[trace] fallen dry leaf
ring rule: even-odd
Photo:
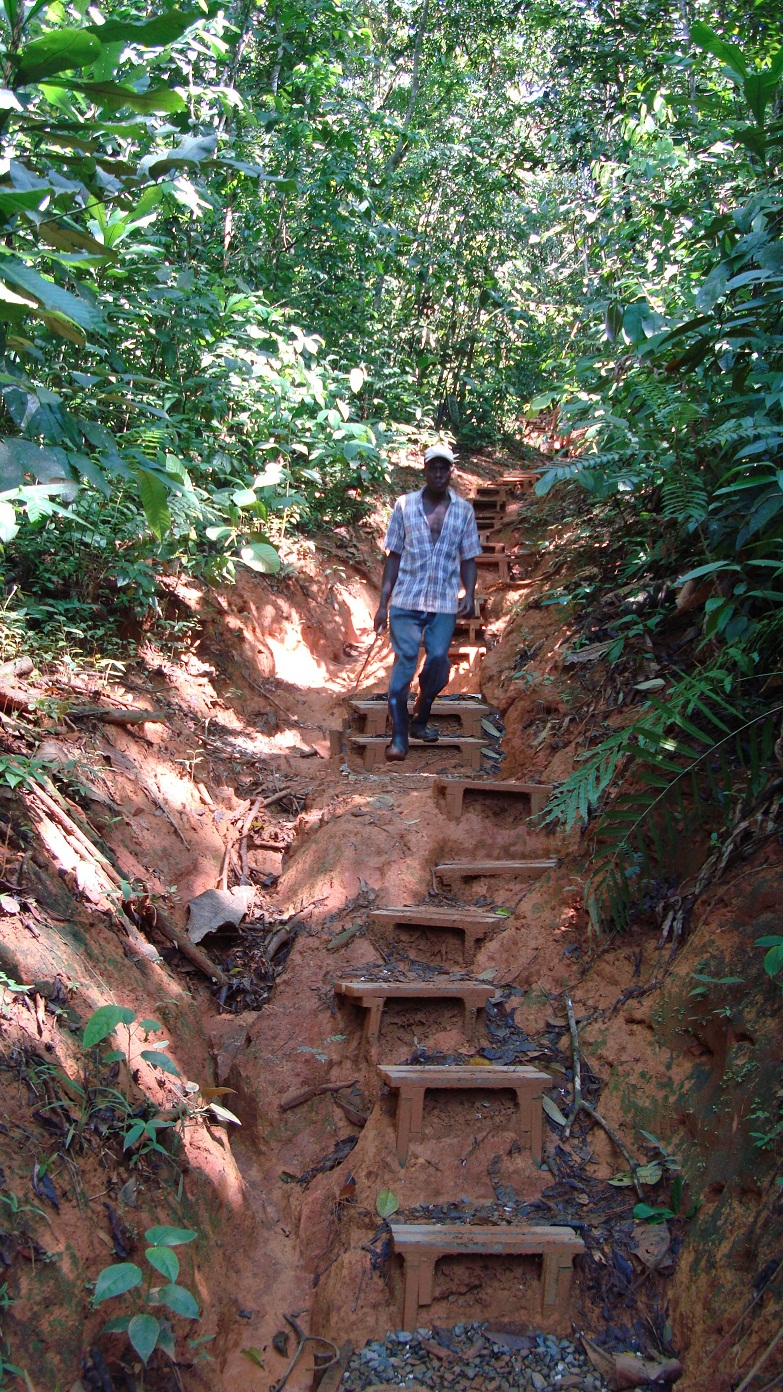
[[[582,1344],[592,1365],[605,1380],[613,1392],[630,1392],[630,1389],[649,1387],[663,1389],[679,1378],[683,1371],[681,1363],[676,1359],[665,1359],[645,1358],[633,1352],[611,1352],[603,1349],[588,1337],[582,1335]]]
[[[187,932],[191,943],[198,944],[207,934],[227,925],[238,926],[248,910],[254,896],[254,889],[250,886],[238,886],[230,890],[208,890],[194,897],[188,904],[189,915]]]
[[[634,1223],[632,1242],[632,1250],[648,1269],[656,1270],[670,1249],[670,1234],[666,1223],[656,1224]]]

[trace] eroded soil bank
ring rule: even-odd
[[[114,1387],[242,1389],[276,1387],[297,1344],[286,1314],[313,1333],[357,1349],[401,1328],[402,1274],[381,1215],[388,1190],[404,1219],[570,1222],[584,1239],[566,1320],[541,1322],[537,1265],[529,1259],[448,1259],[439,1263],[426,1330],[488,1325],[524,1343],[529,1331],[592,1339],[605,1356],[637,1350],[655,1365],[678,1357],[685,1368],[677,1387],[699,1392],[736,1388],[770,1342],[779,1318],[780,1194],[772,1163],[753,1141],[777,1120],[782,1088],[778,995],[752,942],[779,929],[783,860],[775,840],[704,895],[687,943],[673,960],[659,948],[653,914],[602,944],[591,938],[583,910],[580,841],[527,822],[513,802],[468,799],[460,821],[448,821],[433,779],[458,772],[450,750],[415,752],[403,772],[366,773],[351,749],[329,754],[371,631],[379,571],[378,524],[297,547],[294,571],[277,581],[249,575],[221,593],[171,580],[170,602],[193,624],[191,645],[175,656],[146,645],[123,681],[35,679],[30,689],[57,699],[47,713],[5,718],[6,749],[39,747],[53,783],[134,894],[135,934],[95,879],[22,795],[7,792],[1,970],[31,991],[3,997],[1,1250],[10,1304],[0,1317],[10,1356],[38,1389]],[[597,560],[570,546],[567,527],[543,504],[519,501],[502,535],[521,550],[509,584],[488,595],[490,653],[454,673],[451,691],[481,692],[503,721],[501,744],[488,731],[485,770],[553,784],[567,774],[589,741],[624,718],[656,656],[640,651],[626,671],[624,703],[601,665],[564,665],[574,610],[540,601]],[[466,1039],[456,1006],[388,1005],[382,1020],[379,1061],[531,1062],[552,1076],[541,1170],[519,1144],[516,1110],[505,1093],[430,1094],[421,1138],[401,1168],[395,1153],[395,1097],[384,1089],[362,1033],[362,1012],[333,993],[336,980],[358,973],[428,979],[445,971],[470,974],[495,988],[475,1042]],[[130,1312],[129,1296],[93,1308],[90,1284],[110,1261],[143,1262],[145,1230],[157,1223],[193,1228],[198,1240],[179,1249],[182,1282],[198,1299],[200,1322],[174,1318],[176,1366],[157,1350],[144,1376],[123,1335],[97,1336],[107,1317]],[[193,896],[246,879],[256,892],[243,928],[206,937],[201,945],[228,976],[215,986],[155,928],[155,908],[182,930]],[[370,929],[370,908],[427,901],[503,909],[467,973],[457,936]],[[643,1198],[661,1222],[635,1221],[636,1192],[616,1182],[628,1166],[610,1135],[583,1116],[563,1135],[574,1091],[567,995],[578,1026],[583,1090],[634,1159],[650,1166]],[[539,879],[469,879],[447,893],[431,871],[442,860],[555,857],[559,865]],[[503,1377],[442,1339],[426,1385],[503,1389]],[[107,1042],[130,1053],[131,1067],[83,1052],[80,1027],[108,1001],[130,1008],[137,1019]],[[159,711],[162,721],[123,725],[67,717],[65,700]],[[506,1386],[599,1386],[600,1357],[589,1375],[574,1365]],[[124,1147],[133,1116],[178,1123],[160,1129],[165,1156],[143,1141]],[[160,1023],[178,1078],[140,1056],[161,1040],[140,1021]],[[390,659],[383,649],[365,672],[363,690],[382,692]],[[781,1362],[773,1352],[753,1387],[771,1386]],[[312,1364],[303,1359],[286,1386],[309,1388]],[[412,1386],[403,1363],[377,1381]],[[222,1123],[209,1106],[222,1101],[242,1124]],[[473,478],[491,478],[501,466],[478,459]]]

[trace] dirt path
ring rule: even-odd
[[[623,1355],[643,1387],[680,1348],[689,1348],[682,1388],[712,1392],[732,1386],[735,1365],[706,1361],[746,1305],[753,1273],[768,1268],[776,1230],[762,1220],[775,1191],[752,1196],[742,1177],[750,1159],[748,1066],[772,1079],[778,1050],[762,1023],[693,997],[693,972],[728,978],[743,922],[760,932],[779,899],[777,863],[711,906],[675,966],[666,962],[643,926],[595,951],[582,908],[579,845],[528,822],[518,802],[469,800],[459,821],[448,819],[436,779],[461,773],[453,749],[415,750],[402,770],[364,770],[354,747],[330,754],[370,633],[380,570],[376,523],[292,551],[297,570],[277,582],[247,575],[225,593],[171,581],[171,602],[198,639],[178,655],[143,647],[138,670],[121,682],[75,682],[74,698],[163,710],[165,722],[132,726],[51,722],[40,747],[73,809],[115,858],[120,873],[184,928],[191,897],[248,879],[256,892],[247,924],[202,942],[228,979],[216,989],[155,930],[152,911],[138,920],[152,946],[126,932],[90,888],[51,837],[46,854],[7,851],[4,873],[25,887],[21,911],[5,917],[0,967],[35,988],[29,1007],[18,997],[1,1018],[10,1193],[28,1193],[30,1166],[52,1143],[37,1096],[58,1083],[43,1065],[83,1081],[83,1062],[61,1000],[82,1024],[96,1006],[115,1001],[164,1022],[179,1081],[135,1058],[137,1094],[164,1109],[186,1106],[183,1079],[220,1089],[242,1128],[195,1116],[185,1124],[176,1172],[88,1125],[75,1159],[59,1141],[50,1163],[61,1206],[34,1229],[60,1257],[32,1273],[12,1262],[13,1309],[2,1325],[13,1349],[28,1346],[36,1386],[65,1385],[103,1322],[84,1289],[111,1255],[113,1229],[100,1207],[108,1203],[135,1255],[146,1223],[187,1223],[200,1233],[188,1267],[208,1344],[182,1346],[175,1381],[158,1353],[145,1388],[277,1389],[298,1344],[294,1326],[355,1352],[341,1385],[359,1391],[380,1385],[513,1392],[566,1387],[598,1392]],[[587,730],[610,715],[586,674],[578,683],[562,669],[569,624],[538,602],[563,564],[560,525],[516,498],[498,534],[520,557],[485,605],[490,652],[454,672],[450,693],[481,693],[492,710],[481,774],[555,782],[571,769]],[[444,1257],[415,1335],[402,1329],[403,1273],[385,1219],[397,1221],[571,1226],[585,1244],[566,1306],[542,1316],[539,1258]],[[403,1164],[397,1158],[396,1097],[381,1081],[377,1064],[531,1065],[548,1075],[542,1168],[523,1142],[513,1095],[489,1091],[428,1093],[421,1132]],[[457,1003],[389,1002],[384,1009],[377,1051],[367,1046],[361,1008],[334,991],[339,981],[363,977],[377,981],[475,979],[491,997],[470,1040]],[[584,1092],[647,1173],[645,1200],[666,1209],[676,1169],[687,1179],[678,1213],[652,1225],[634,1219],[635,1191],[616,1183],[628,1166],[616,1143],[584,1115],[564,1134],[574,1088],[567,997],[574,1003]],[[373,925],[373,908],[424,904],[499,913],[466,964],[459,935]],[[541,876],[474,877],[449,886],[432,877],[435,865],[458,860],[548,859],[560,862]],[[362,691],[383,692],[391,659],[386,649],[367,667]],[[313,1343],[285,1383],[288,1392],[310,1392]],[[764,1346],[765,1313],[742,1347],[745,1363]],[[131,1366],[116,1335],[108,1347],[112,1369]],[[500,466],[479,460],[468,485],[491,479]],[[82,1388],[102,1385],[88,1357]]]

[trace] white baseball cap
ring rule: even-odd
[[[448,445],[441,444],[437,444],[430,447],[425,451],[424,458],[425,465],[434,459],[438,458],[446,460],[449,464],[453,465],[455,461],[454,454]]]

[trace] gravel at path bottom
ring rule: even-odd
[[[487,1324],[463,1323],[448,1329],[418,1329],[412,1334],[402,1331],[391,1332],[383,1341],[373,1341],[354,1354],[343,1377],[342,1388],[347,1392],[367,1392],[371,1389],[430,1389],[434,1392],[536,1392],[607,1392],[607,1385],[572,1341],[542,1334],[510,1335]]]

